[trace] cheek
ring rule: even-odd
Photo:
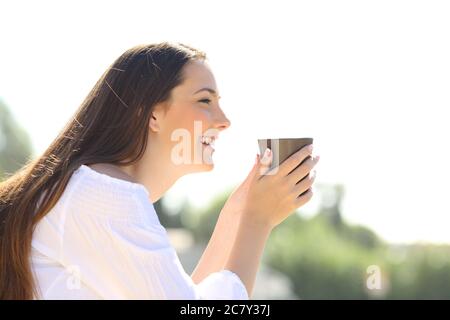
[[[193,136],[196,134],[201,134],[205,131],[210,127],[211,116],[209,110],[203,109],[196,107],[192,107],[189,111],[184,113],[180,115],[180,122],[179,127],[187,129]]]
[[[192,143],[205,131],[210,128],[211,116],[210,112],[208,110],[200,108],[197,106],[191,106],[187,105],[172,114],[167,118],[167,122],[165,126],[166,129],[164,135],[171,146],[178,143],[172,139],[172,135],[177,137],[181,135],[185,136],[185,133],[189,135]],[[177,133],[176,130],[183,130]]]

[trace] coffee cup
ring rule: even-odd
[[[272,163],[269,169],[270,170],[277,167],[293,154],[305,146],[313,143],[313,138],[305,137],[307,138],[276,138],[258,139],[258,142],[261,158],[265,151],[268,147],[272,152]]]

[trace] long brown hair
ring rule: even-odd
[[[134,163],[142,157],[147,145],[149,118],[155,105],[170,100],[171,90],[183,82],[182,68],[187,62],[197,59],[206,59],[205,53],[180,43],[162,42],[155,44],[136,46],[126,51],[111,64],[93,87],[72,118],[42,155],[33,160],[29,160],[22,168],[0,183],[0,299],[32,299],[36,297],[37,290],[31,268],[30,261],[32,235],[36,225],[54,206],[62,194],[73,172],[83,164],[104,163],[127,165]]]

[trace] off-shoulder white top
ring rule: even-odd
[[[144,185],[112,177],[96,171],[85,165],[81,165],[72,175],[64,192],[54,207],[38,224],[33,233],[31,263],[39,293],[36,299],[249,299],[245,286],[236,274],[228,270],[211,273],[202,282],[195,284],[182,266],[175,250],[171,244],[165,229],[161,224],[149,196],[149,191]]]

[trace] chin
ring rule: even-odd
[[[208,172],[213,170],[214,168],[214,162],[212,153],[211,153],[207,151],[202,148],[201,150],[197,150],[197,152],[196,157],[192,158],[193,162],[189,166],[188,172],[190,173],[203,172]]]
[[[204,163],[204,164],[192,166],[188,171],[188,174],[196,173],[207,172],[212,171],[214,168],[214,163],[208,164],[209,163]]]
[[[203,167],[206,168],[202,171],[212,171],[214,168],[214,163],[210,163],[212,164],[204,164]]]
[[[197,168],[198,170],[196,171],[201,172],[208,172],[213,170],[214,168],[214,163],[209,164],[207,163],[201,165]]]

